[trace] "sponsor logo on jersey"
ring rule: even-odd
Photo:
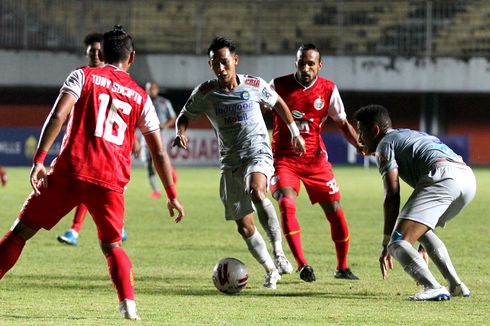
[[[240,97],[245,100],[248,100],[250,97],[250,95],[248,91],[244,91],[240,93]]]
[[[264,87],[262,90],[262,95],[268,100],[272,95],[267,89],[267,88]]]
[[[253,108],[253,102],[251,101],[245,101],[247,102],[242,102],[230,104],[223,104],[219,106],[215,109],[215,113],[217,116],[220,115],[228,115],[239,112],[246,111]]]
[[[291,112],[294,119],[300,119],[304,117],[304,113],[301,112],[296,110],[292,110]]]
[[[320,110],[323,109],[324,105],[324,102],[321,96],[319,96],[314,102],[314,107],[316,110]]]
[[[245,79],[245,84],[258,88],[260,85],[260,80],[256,79]]]

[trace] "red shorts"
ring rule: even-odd
[[[113,243],[121,240],[121,233],[124,221],[124,194],[87,182],[75,179],[71,176],[61,175],[53,173],[48,176],[48,187],[44,188],[40,185],[41,194],[35,197],[33,192],[26,200],[19,214],[19,220],[28,227],[35,230],[44,229],[49,230],[54,227],[57,223],[75,207],[81,204],[86,205],[97,227],[98,237],[101,242],[106,243]]]
[[[292,187],[299,195],[300,191],[300,181],[302,181],[305,187],[312,204],[328,201],[329,202],[340,200],[340,192],[333,173],[331,165],[327,160],[323,159],[301,163],[295,158],[281,158],[274,160],[275,174],[271,181],[271,193],[273,194],[282,187]]]

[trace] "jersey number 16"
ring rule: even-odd
[[[100,102],[95,133],[94,133],[96,137],[102,137],[106,140],[117,145],[121,145],[124,140],[124,134],[127,127],[126,123],[118,113],[119,108],[123,114],[128,115],[130,114],[132,108],[129,103],[116,99],[112,99],[110,110],[106,118],[106,113],[110,99],[109,94],[100,94],[98,98]],[[117,134],[114,134],[113,132],[115,125],[117,128]]]

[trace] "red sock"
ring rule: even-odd
[[[296,217],[296,209],[295,202],[292,198],[288,197],[283,197],[277,201],[280,209],[283,232],[288,243],[290,249],[294,257],[299,268],[300,268],[307,264],[306,260],[303,253],[301,238],[301,231],[299,223]]]
[[[16,233],[9,231],[5,235],[0,241],[0,279],[2,279],[6,272],[8,272],[15,264],[20,256],[23,249],[26,241],[22,237]]]
[[[113,248],[106,254],[106,258],[109,269],[110,275],[118,296],[119,302],[120,302],[126,299],[134,300],[134,277],[132,265],[130,260],[123,249],[119,247]]]
[[[86,206],[82,204],[80,204],[76,209],[71,229],[75,230],[79,233],[81,229],[88,210]]]
[[[335,245],[337,257],[337,269],[344,269],[348,268],[347,261],[347,257],[349,246],[349,232],[348,227],[343,211],[340,206],[335,213],[327,213],[326,216],[330,224],[331,233],[331,237]]]

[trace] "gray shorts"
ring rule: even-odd
[[[419,182],[405,205],[399,214],[398,219],[406,219],[415,221],[424,224],[433,229],[438,226],[445,227],[446,223],[456,216],[463,208],[471,202],[475,195],[476,191],[476,179],[470,167],[463,165],[454,163],[452,164],[442,164],[437,166],[424,177]]]
[[[272,161],[269,157],[256,157],[247,164],[234,169],[224,169],[221,171],[220,188],[220,197],[225,209],[225,220],[238,220],[249,214],[254,212],[255,209],[250,196],[248,180],[250,174],[257,172],[264,174],[267,180],[267,189],[270,181],[270,179],[274,173]]]

